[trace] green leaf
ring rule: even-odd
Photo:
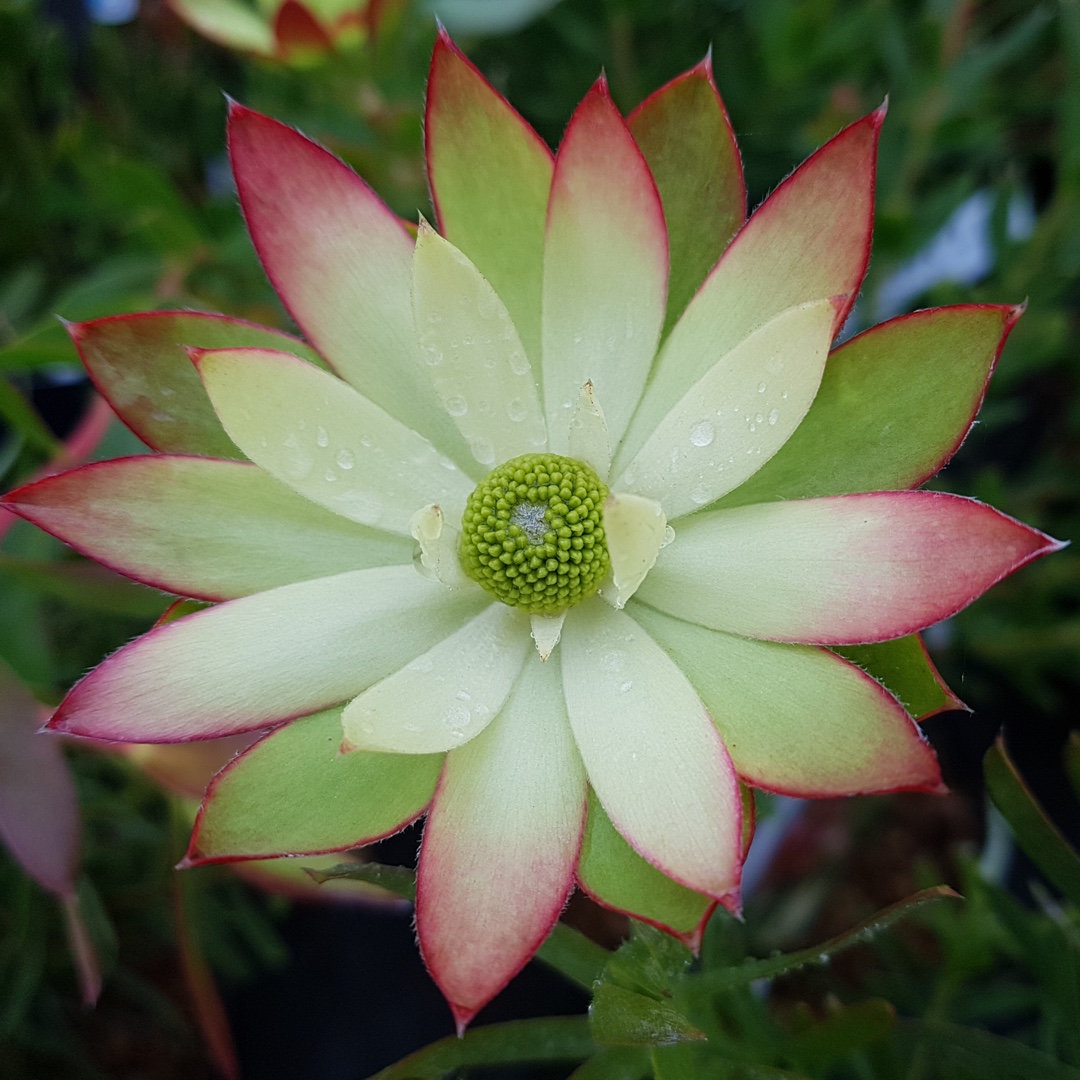
[[[411,902],[415,902],[416,884],[416,875],[414,870],[406,867],[392,866],[372,862],[339,864],[324,870],[305,867],[305,873],[318,884],[341,879],[357,880],[377,885],[398,896]]]
[[[934,1020],[905,1020],[900,1023],[899,1030],[906,1040],[917,1039],[930,1048],[938,1061],[945,1065],[963,1067],[984,1080],[1080,1080],[1080,1070],[1060,1062],[1049,1055],[1020,1043],[985,1031]],[[936,1075],[951,1075],[947,1070]]]
[[[651,1075],[652,1069],[649,1055],[646,1051],[635,1047],[608,1047],[589,1059],[576,1069],[567,1080],[643,1080]]]
[[[40,453],[52,458],[62,451],[62,446],[40,417],[27,398],[18,390],[5,380],[0,379],[0,417],[26,440],[27,444],[33,447]]]
[[[834,651],[860,667],[884,685],[901,703],[914,718],[918,720],[948,709],[963,709],[963,705],[944,682],[934,666],[918,633],[880,643],[834,647]]]
[[[596,1053],[597,1047],[589,1032],[588,1021],[586,1017],[555,1017],[491,1025],[470,1030],[461,1038],[449,1037],[434,1043],[376,1074],[370,1080],[439,1080],[455,1070],[473,1066],[489,1066],[498,1064],[560,1062],[584,1059]]]
[[[896,1023],[896,1011],[889,1002],[879,999],[872,999],[848,1006],[838,1005],[825,1018],[790,1040],[786,1053],[815,1073],[885,1037],[892,1031]]]
[[[672,1007],[651,997],[625,989],[612,982],[604,981],[596,988],[589,1013],[591,1028],[594,1039],[600,1044],[622,1046],[656,1046],[688,1041],[700,1041],[705,1039],[704,1034],[692,1025],[686,1017]]]
[[[561,922],[556,924],[551,933],[536,954],[539,959],[585,989],[590,991],[600,977],[611,954],[578,931]]]
[[[1011,826],[1018,842],[1035,864],[1058,889],[1075,903],[1080,904],[1080,857],[1048,817],[1027,787],[1007,753],[1000,737],[984,757],[984,775],[991,799]]]
[[[955,891],[946,886],[936,886],[919,892],[880,911],[851,929],[826,941],[818,946],[763,959],[750,959],[737,966],[706,971],[691,977],[694,982],[715,992],[738,989],[760,979],[771,979],[810,964],[828,963],[832,957],[856,945],[869,942],[879,934],[925,905],[945,899],[962,899]]]
[[[588,893],[607,906],[667,928],[682,936],[694,934],[713,905],[711,899],[693,891],[669,878],[636,853],[614,826],[590,788],[586,826],[578,867],[579,881]]]
[[[740,158],[731,127],[712,77],[711,62],[706,60],[651,95],[628,117],[628,124],[652,172],[661,197],[669,237],[670,265],[668,304],[664,333],[675,323],[746,217],[746,199]]]
[[[837,348],[829,357],[818,393],[804,420],[784,446],[754,475],[715,505],[720,507],[866,491],[906,489],[918,485],[938,471],[960,445],[980,405],[989,375],[1018,311],[1009,307],[972,305],[919,312],[877,326]]]
[[[646,994],[655,998],[670,997],[675,979],[683,974],[693,958],[687,947],[671,936],[645,923],[633,922],[631,939],[623,944],[608,961],[604,974],[606,980],[617,984],[625,989]]]

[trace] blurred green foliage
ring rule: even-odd
[[[907,308],[959,302],[1030,302],[1003,355],[977,429],[937,484],[986,501],[1061,538],[1080,535],[1080,0],[564,0],[511,36],[462,38],[460,45],[552,144],[601,67],[624,110],[711,51],[715,74],[744,151],[752,206],[836,129],[890,99],[882,140],[875,253],[856,319],[877,322],[883,287],[978,193],[988,203],[990,265],[974,280],[934,283],[909,298]],[[56,405],[65,392],[78,407],[86,391],[60,386],[75,374],[76,356],[56,316],[72,319],[172,306],[224,312],[288,328],[247,240],[223,157],[224,92],[301,127],[352,163],[404,218],[430,212],[422,169],[421,103],[434,22],[416,6],[402,9],[373,44],[300,70],[224,52],[190,33],[156,0],[127,26],[93,26],[78,2],[0,0],[0,483],[14,487],[48,461],[71,426]],[[771,998],[747,986],[691,1000],[686,1015],[711,1041],[657,1050],[607,1049],[578,1073],[584,1077],[656,1076],[1005,1077],[1080,1075],[1077,911],[1021,888],[1020,904],[967,868],[960,882],[968,904],[935,907],[915,936],[883,937],[854,974],[825,968],[785,981]],[[76,1010],[59,914],[0,852],[0,1055],[5,1076],[201,1076],[206,1060],[180,1012],[174,873],[178,829],[165,798],[126,765],[91,751],[72,753],[85,819],[85,902],[109,978],[99,1023]],[[1080,558],[1068,551],[1012,577],[934,637],[935,658],[977,719],[947,717],[931,726],[961,787],[1002,724],[1041,802],[1076,843],[1080,811],[1060,763],[1080,689]],[[0,655],[45,702],[55,702],[78,675],[154,620],[166,598],[114,578],[88,578],[79,560],[45,535],[19,523],[0,546]],[[236,979],[279,958],[270,902],[254,897],[225,872],[202,872],[188,914],[217,973]],[[770,941],[785,948],[805,943],[818,913],[839,886],[827,860],[798,895],[818,898]],[[705,945],[705,967],[724,967],[753,953],[752,930],[715,922]],[[141,1027],[161,1059],[152,1075],[107,1043],[106,1027]],[[674,1010],[695,976],[672,969],[660,997]],[[116,427],[98,454],[139,453],[135,439]],[[1025,205],[1032,211],[1028,230],[1009,222]]]

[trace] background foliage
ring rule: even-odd
[[[930,636],[937,663],[975,714],[946,714],[926,724],[958,797],[909,797],[816,805],[804,812],[749,903],[747,924],[713,921],[699,966],[640,927],[629,945],[631,963],[605,962],[589,1031],[584,1020],[475,1033],[392,1075],[427,1076],[480,1061],[590,1057],[578,1077],[907,1077],[1080,1077],[1080,931],[1068,844],[1052,835],[1004,755],[989,774],[997,801],[1047,878],[999,854],[1008,829],[984,811],[981,759],[1000,728],[1017,769],[1065,836],[1080,840],[1080,812],[1066,766],[1080,688],[1080,558],[1069,551],[1028,568]],[[714,71],[745,154],[751,206],[834,131],[891,97],[883,135],[874,261],[855,317],[864,326],[902,310],[950,302],[1030,302],[1007,345],[976,431],[937,484],[984,500],[1061,538],[1080,534],[1080,0],[601,0],[563,0],[509,33],[485,34],[493,12],[538,11],[543,5],[493,0],[458,42],[551,143],[602,66],[624,110],[712,50]],[[90,398],[58,320],[174,306],[222,312],[288,327],[245,236],[223,156],[224,92],[302,128],[347,158],[405,218],[430,211],[423,179],[420,109],[434,22],[420,4],[391,6],[375,43],[289,65],[236,55],[197,37],[155,0],[124,25],[96,25],[77,0],[0,0],[0,483],[11,488],[57,457]],[[231,1065],[218,999],[199,975],[206,959],[236,1016],[238,987],[283,962],[284,902],[249,889],[227,871],[171,872],[186,828],[183,809],[128,763],[89,749],[69,750],[83,814],[82,906],[107,977],[97,1012],[80,1011],[59,908],[0,850],[0,1055],[5,1077],[199,1077]],[[55,703],[77,676],[162,614],[167,599],[92,569],[32,527],[6,522],[0,554],[0,662],[44,703]],[[787,974],[766,993],[764,980],[792,965],[740,969],[745,959],[830,938],[917,889],[944,881],[968,897],[921,907],[902,927]],[[113,425],[96,456],[140,452],[134,437]],[[625,927],[578,911],[578,922],[612,945]],[[389,1062],[375,1054],[319,1076],[359,1076]],[[364,978],[385,986],[391,972],[373,963]],[[240,1038],[246,1076],[263,1074]],[[650,955],[656,981],[641,986],[640,971]],[[1080,777],[1080,753],[1072,743],[1072,778]],[[971,861],[989,832],[981,864]]]

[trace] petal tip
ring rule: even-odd
[[[880,130],[886,117],[889,106],[889,96],[886,95],[881,105],[870,114],[868,119],[876,133]]]
[[[1021,303],[1005,308],[1005,332],[1008,333],[1025,313],[1027,309],[1029,300],[1026,297]]]
[[[479,1011],[479,1008],[471,1008],[459,1005],[451,1001],[447,1001],[455,1021],[456,1033],[459,1039],[463,1038],[469,1025]]]

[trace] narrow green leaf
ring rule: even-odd
[[[329,881],[345,879],[358,880],[379,886],[411,902],[415,901],[416,877],[415,871],[409,868],[397,866],[390,866],[372,862],[365,863],[348,863],[336,865],[325,870],[305,867],[305,873],[318,884],[323,884]]]
[[[1049,880],[1075,903],[1080,903],[1080,857],[1047,816],[1027,787],[1005,749],[1003,741],[1000,737],[984,757],[984,775],[991,799],[1012,827],[1018,843]]]
[[[792,1039],[787,1050],[794,1059],[815,1072],[823,1069],[889,1034],[896,1024],[896,1011],[889,1002],[879,999],[872,999],[847,1006],[838,1006],[824,1019]]]
[[[5,380],[0,379],[0,417],[14,430],[24,437],[29,445],[49,457],[54,457],[63,450],[62,446],[44,423],[27,398],[18,390]]]
[[[552,932],[536,954],[538,958],[586,990],[590,990],[600,977],[612,954],[578,931],[560,922],[556,924]]]
[[[591,1057],[598,1049],[589,1032],[588,1021],[586,1017],[556,1017],[491,1025],[470,1030],[460,1039],[452,1036],[438,1041],[379,1072],[370,1080],[438,1080],[455,1070],[467,1067],[529,1062],[534,1063],[570,1061]]]
[[[745,986],[760,979],[771,979],[809,964],[828,963],[833,956],[858,944],[869,942],[880,933],[927,904],[946,899],[962,899],[955,891],[946,886],[936,886],[919,892],[897,903],[885,908],[846,932],[829,939],[818,946],[763,959],[751,959],[735,967],[706,971],[690,977],[697,983],[713,991],[725,991]]]
[[[686,1017],[669,1005],[653,998],[605,981],[596,988],[589,1013],[592,1034],[597,1042],[604,1045],[629,1046],[657,1046],[689,1041],[701,1041],[706,1038]]]
[[[934,1020],[906,1020],[899,1023],[900,1032],[907,1038],[916,1038],[929,1047],[942,1064],[961,1065],[984,1080],[1028,1080],[1036,1077],[1040,1080],[1080,1080],[1080,1069],[1069,1066],[1042,1052],[1015,1041],[981,1030]],[[937,1075],[948,1075],[947,1071]]]
[[[652,1067],[648,1051],[635,1047],[610,1047],[593,1056],[576,1069],[566,1080],[644,1080],[652,1075]]]

